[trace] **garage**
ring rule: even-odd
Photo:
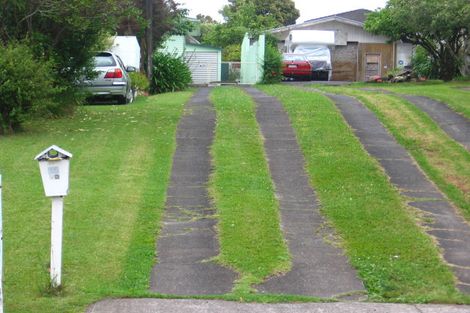
[[[221,65],[221,50],[216,48],[209,47],[203,46],[199,46],[195,47],[189,44],[186,48],[187,49],[184,55],[190,69],[192,76],[193,84],[208,84],[212,82],[220,81]]]
[[[206,85],[215,82],[220,82],[221,78],[222,49],[204,45],[202,45],[193,37],[189,35],[185,36],[176,36],[176,35],[168,38],[159,50],[168,53],[183,56],[186,60],[192,76],[192,83],[196,85]]]

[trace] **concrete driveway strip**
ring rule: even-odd
[[[399,145],[396,141],[386,130],[373,113],[354,98],[340,95],[328,95],[335,103],[369,154],[377,159],[389,177],[391,182],[400,190],[401,194],[414,199],[407,204],[419,210],[430,220],[426,224],[428,234],[435,237],[445,260],[450,266],[458,280],[458,287],[462,292],[470,294],[470,226],[459,214],[453,206],[447,201],[443,195],[423,173],[405,149]]]
[[[151,281],[151,291],[164,294],[187,295],[222,294],[230,292],[236,277],[235,273],[209,260],[219,254],[219,247],[216,230],[216,219],[208,196],[207,187],[211,166],[209,150],[212,142],[215,126],[215,113],[213,107],[208,98],[210,88],[201,88],[191,99],[185,108],[185,113],[178,126],[176,138],[176,150],[174,154],[170,185],[167,191],[166,211],[164,215],[162,229],[157,244],[158,262],[153,269]]]
[[[268,96],[253,87],[244,89],[253,97],[257,104],[257,118],[264,140],[264,145],[268,160],[271,173],[280,207],[282,230],[287,241],[293,264],[292,270],[284,275],[269,278],[266,282],[256,287],[261,292],[281,294],[291,294],[324,297],[336,297],[340,298],[346,294],[350,297],[359,297],[365,293],[363,285],[341,249],[337,248],[326,242],[324,238],[332,235],[332,231],[327,228],[320,213],[315,193],[309,184],[309,180],[304,168],[305,161],[298,144],[288,116],[281,104],[276,98]]]
[[[192,313],[243,313],[247,312],[254,313],[466,313],[470,312],[470,306],[434,305],[418,305],[396,304],[368,303],[356,303],[352,302],[340,303],[312,303],[272,304],[243,303],[212,300],[175,300],[153,299],[117,299],[115,300],[105,300],[97,303],[90,307],[87,313]]]
[[[428,114],[449,136],[461,144],[470,152],[470,120],[452,110],[444,103],[422,96],[404,95],[399,95],[403,98],[412,103]]]

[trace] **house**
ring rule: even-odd
[[[160,50],[172,54],[183,56],[187,62],[192,75],[192,83],[196,85],[202,85],[209,84],[213,82],[219,82],[221,79],[221,71],[222,49],[200,44],[194,37],[189,34],[185,36],[179,35],[172,36],[167,39]]]
[[[411,44],[399,42],[390,42],[389,38],[372,34],[364,30],[364,25],[367,15],[371,11],[363,9],[355,10],[309,20],[299,24],[286,26],[270,30],[271,33],[279,40],[280,46],[286,52],[286,39],[288,40],[291,31],[300,30],[334,31],[334,43],[328,46],[331,53],[331,63],[332,67],[331,80],[344,81],[364,81],[369,79],[374,76],[386,76],[387,72],[392,69],[398,67],[403,67],[410,64],[413,51],[413,47]]]

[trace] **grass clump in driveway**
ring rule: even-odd
[[[217,116],[216,132],[212,151],[214,170],[211,180],[210,187],[220,219],[219,225],[221,249],[220,261],[232,267],[240,273],[241,277],[234,292],[245,293],[249,292],[251,284],[260,283],[266,276],[289,270],[290,266],[290,258],[279,225],[280,220],[277,201],[274,196],[274,190],[264,152],[262,140],[255,115],[255,106],[251,98],[238,88],[222,87],[213,90],[211,98],[215,105]]]
[[[264,86],[259,88],[280,99],[289,115],[307,163],[306,167],[321,203],[322,211],[335,228],[352,263],[357,269],[367,289],[371,300],[397,302],[460,302],[464,300],[455,289],[453,275],[440,259],[438,251],[432,241],[416,223],[416,217],[411,210],[407,209],[398,192],[391,185],[377,163],[365,151],[332,102],[322,95],[285,86]]]
[[[5,310],[10,313],[45,312],[83,312],[86,305],[105,297],[116,296],[131,296],[147,290],[151,268],[155,260],[155,236],[164,201],[175,142],[175,131],[184,105],[191,93],[176,93],[138,99],[133,105],[121,106],[93,106],[83,107],[71,118],[33,122],[28,124],[24,132],[13,136],[0,137],[0,171],[3,176],[4,202]],[[38,166],[31,158],[52,143],[72,152],[70,193],[65,199],[63,257],[63,290],[57,297],[47,294],[50,239],[50,200],[44,197]]]

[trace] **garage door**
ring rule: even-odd
[[[192,79],[194,84],[206,84],[212,82],[218,81],[218,69],[219,71],[218,62],[218,52],[200,52],[196,51],[194,52],[186,52],[185,57],[187,61],[192,74]]]

